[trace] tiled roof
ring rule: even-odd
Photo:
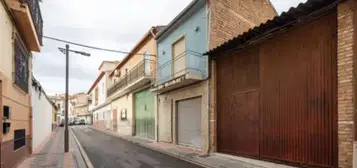
[[[295,25],[300,19],[320,10],[320,9],[324,9],[330,7],[335,7],[337,3],[343,0],[309,0],[305,3],[300,3],[296,8],[294,7],[290,8],[287,12],[283,12],[280,16],[277,16],[270,20],[251,29],[240,35],[239,35],[215,48],[204,54],[207,55],[214,55],[218,53],[230,50],[244,46],[249,45],[248,41],[259,39],[256,37],[262,37],[262,36],[271,34],[289,26],[291,27]]]

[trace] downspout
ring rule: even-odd
[[[352,3],[353,7],[352,12],[353,22],[352,22],[354,26],[353,27],[354,31],[352,48],[353,48],[353,71],[353,89],[354,93],[353,97],[354,103],[354,135],[354,140],[352,152],[353,152],[352,156],[353,158],[352,163],[353,161],[352,166],[353,168],[357,168],[357,109],[356,111],[357,105],[356,99],[357,97],[357,85],[356,87],[357,81],[356,83],[357,77],[357,70],[355,65],[357,64],[357,58],[356,60],[357,50],[357,33],[356,31],[357,29],[355,25],[357,25],[357,3],[355,2]]]
[[[206,81],[207,79],[207,103],[206,101],[207,109],[207,128],[206,141],[207,139],[206,148],[206,156],[210,155],[209,154],[210,148],[210,77],[211,75],[209,66],[210,60],[209,62],[209,57],[207,54],[207,65],[206,63],[207,76]],[[211,13],[210,6],[210,1],[206,1],[207,11],[207,47],[209,50],[210,46],[210,38],[211,22],[210,18]]]

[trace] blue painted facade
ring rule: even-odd
[[[186,57],[186,67],[188,72],[201,73],[204,78],[207,76],[208,72],[207,66],[208,62],[208,58],[206,56],[202,56],[208,49],[207,27],[208,23],[206,13],[206,4],[201,4],[199,8],[184,21],[177,27],[173,30],[169,32],[165,32],[162,36],[158,38],[158,52],[157,59],[158,77],[157,82],[162,83],[167,81],[171,79],[172,67],[171,65],[172,61],[172,47],[173,43],[185,35]]]

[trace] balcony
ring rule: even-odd
[[[32,51],[39,52],[42,44],[42,38],[43,22],[40,8],[39,4],[39,0],[6,0],[6,3],[12,14],[18,27],[19,32],[22,36],[27,48]]]
[[[189,85],[202,80],[207,76],[207,58],[201,54],[193,51],[186,51],[181,54],[177,56],[173,59],[162,64],[161,64],[155,72],[155,83],[151,89],[152,92],[161,93],[169,91],[178,88]]]
[[[112,86],[108,88],[107,95],[107,97],[111,98],[115,98],[120,97],[134,90],[138,89],[142,87],[148,83],[151,82],[152,78],[152,70],[151,70],[155,65],[155,61],[154,61],[150,59],[145,59],[142,61],[133,68],[123,76],[118,79],[114,80],[116,81]]]

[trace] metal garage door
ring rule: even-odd
[[[337,167],[338,158],[337,139],[337,52],[336,32],[337,26],[336,13],[333,12],[305,25],[297,27],[285,33],[278,34],[273,38],[254,46],[223,56],[217,57],[217,147],[219,152],[241,156],[246,156],[291,164],[300,167],[316,167],[333,168]]]
[[[201,131],[201,111],[202,101],[200,96],[199,98],[195,98],[186,100],[182,100],[177,102],[177,122],[178,136],[177,141],[178,139],[178,144],[186,146],[196,147],[197,148],[201,148],[202,146]]]
[[[154,97],[152,93],[151,94],[148,90],[144,90],[146,91],[139,92],[135,94],[135,110],[136,128],[135,126],[136,132],[136,136],[137,136],[148,139],[154,139],[155,137],[155,126],[154,105]]]

